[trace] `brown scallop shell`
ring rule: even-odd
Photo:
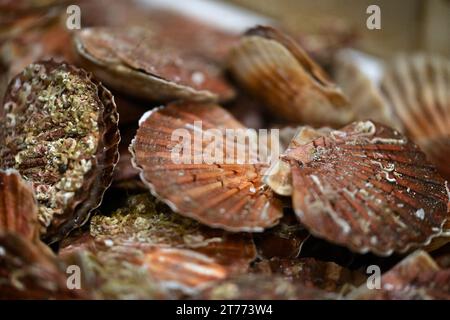
[[[128,204],[108,216],[100,214],[95,215],[90,221],[90,233],[83,232],[65,239],[61,243],[60,255],[66,257],[78,252],[89,251],[99,259],[105,259],[117,264],[116,259],[124,259],[144,268],[148,271],[148,276],[165,289],[179,291],[189,294],[197,291],[215,281],[223,279],[232,275],[246,273],[251,263],[256,257],[256,250],[250,234],[236,234],[206,227],[193,220],[175,214],[167,207],[148,194],[142,194],[128,198]],[[110,281],[115,281],[112,275]],[[117,269],[124,268],[118,265]]]
[[[30,185],[25,182],[17,171],[11,170],[4,171],[0,169],[0,231],[5,232],[13,232],[20,235],[27,240],[31,241],[35,241],[39,239],[38,205],[34,195],[34,192]]]
[[[260,26],[249,30],[241,40],[232,50],[229,57],[229,67],[233,75],[243,87],[267,104],[271,109],[273,113],[290,120],[304,123],[320,125],[342,125],[348,123],[353,117],[346,98],[339,89],[330,81],[325,73],[304,51],[297,43],[285,35],[270,27],[264,27]]]
[[[338,296],[322,290],[308,287],[298,282],[286,279],[280,276],[268,275],[262,275],[250,274],[227,280],[216,283],[211,287],[203,291],[197,298],[200,299],[225,300],[320,300],[333,300],[338,298]]]
[[[381,84],[381,88],[398,119],[399,127],[415,141],[424,151],[431,161],[446,178],[450,178],[450,168],[448,158],[450,150],[450,60],[442,57],[421,54],[406,56],[401,56],[396,59],[388,66]]]
[[[33,28],[21,33],[5,44],[3,50],[1,50],[0,59],[9,66],[8,75],[8,81],[23,70],[28,65],[36,61],[49,59],[51,58],[60,61],[65,61],[71,63],[74,61],[74,54],[70,45],[71,41],[71,34],[65,25],[65,20],[58,18],[42,26]]]
[[[75,228],[83,224],[91,211],[100,204],[104,192],[110,185],[114,167],[118,160],[118,145],[120,138],[117,126],[118,118],[113,97],[108,90],[94,80],[84,71],[68,64],[51,61],[44,61],[31,64],[10,82],[0,113],[0,163],[2,168],[16,168],[26,180],[32,184],[39,204],[39,219],[42,225],[41,234],[43,238],[50,242],[56,241]]]
[[[250,234],[236,234],[206,227],[193,220],[177,215],[164,205],[155,203],[156,199],[147,194],[129,197],[127,207],[122,207],[110,216],[98,214],[92,218],[90,226],[90,233],[96,241],[111,241],[116,245],[131,245],[137,247],[153,247],[176,248],[195,251],[206,255],[226,268],[228,272],[246,272],[250,264],[256,257],[256,250]]]
[[[170,157],[176,144],[171,138],[171,134],[178,129],[186,130],[194,136],[194,121],[202,121],[203,133],[208,129],[217,129],[226,142],[225,129],[241,129],[245,128],[223,109],[216,105],[203,105],[188,103],[181,104],[172,104],[166,107],[151,111],[142,118],[137,134],[130,147],[135,165],[140,171],[141,180],[150,188],[152,193],[170,206],[172,210],[209,226],[235,232],[258,232],[275,224],[282,215],[281,204],[274,196],[272,192],[261,180],[264,164],[238,164],[204,163],[185,163],[175,164]],[[229,158],[234,157],[234,149],[224,154]],[[194,144],[192,150],[196,150]]]
[[[67,276],[64,264],[56,258],[48,248],[34,243],[28,239],[14,233],[5,233],[0,230],[0,247],[1,251],[0,258],[0,299],[86,299],[90,296],[83,290],[70,290],[67,285]]]
[[[207,256],[194,251],[174,248],[160,248],[156,247],[146,251],[143,266],[147,268],[151,276],[165,288],[172,290],[180,290],[189,294],[195,293],[217,281],[225,279],[228,275],[227,269],[213,259]]]
[[[157,34],[143,28],[135,27],[127,29],[117,28],[87,28],[77,33],[74,40],[76,49],[82,65],[92,72],[100,79],[118,91],[141,98],[154,101],[168,101],[185,99],[196,101],[206,101],[229,100],[234,94],[233,89],[226,83],[222,76],[220,67],[196,54],[170,44]]]
[[[449,212],[449,198],[444,180],[438,174],[434,166],[427,162],[425,156],[418,147],[396,131],[380,124],[367,121],[353,123],[338,131],[334,131],[307,144],[288,150],[283,157],[291,165],[293,186],[293,207],[300,220],[312,234],[338,244],[345,246],[355,252],[364,253],[370,251],[379,255],[389,255],[393,252],[404,252],[415,247],[428,244],[433,238],[440,235]]]
[[[276,193],[283,196],[292,196],[292,181],[291,168],[288,162],[277,160],[271,164],[264,177],[263,181]],[[308,126],[301,126],[296,129],[296,132],[290,142],[286,149],[292,149],[308,143],[330,132],[332,130],[328,128],[315,129]]]
[[[60,256],[66,264],[79,266],[81,271],[81,283],[83,287],[89,288],[89,294],[95,299],[139,300],[158,299],[173,299],[177,297],[157,283],[153,277],[144,265],[145,256],[142,250],[131,247],[118,246],[110,247],[103,244],[97,243],[95,250],[84,248],[80,246],[72,250],[64,250]]]
[[[376,289],[370,290],[365,283],[359,288],[350,293],[347,297],[351,299],[372,300],[409,300],[450,299],[450,269],[442,270],[428,254],[423,251],[416,251],[404,259],[381,277],[381,288],[377,290]]]

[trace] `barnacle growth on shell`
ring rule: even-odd
[[[344,125],[354,118],[346,98],[338,87],[330,81],[325,73],[306,53],[295,41],[278,31],[270,27],[259,26],[249,30],[232,50],[228,59],[229,68],[238,82],[247,90],[267,104],[274,113],[284,118],[302,123],[321,125]]]
[[[82,70],[68,64],[49,61],[32,63],[11,81],[6,93],[3,105],[0,110],[0,167],[17,169],[26,181],[30,182],[35,192],[39,207],[39,219],[42,237],[50,242],[56,241],[75,228],[83,224],[91,211],[100,204],[104,192],[111,182],[112,171],[118,159],[117,147],[120,139],[117,126],[118,118],[113,98],[109,91]]]

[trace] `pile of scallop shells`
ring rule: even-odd
[[[381,77],[371,79],[347,50],[332,53],[302,46],[288,34],[270,26],[256,26],[241,35],[231,34],[177,13],[141,7],[124,1],[79,1],[83,14],[83,29],[71,31],[65,28],[65,1],[0,1],[0,93],[2,97],[0,111],[0,299],[450,299],[450,161],[450,61],[443,57],[418,53],[406,54],[383,63]],[[193,135],[212,132],[228,143],[227,129],[245,131],[249,129],[280,128],[280,138],[268,147],[280,149],[280,156],[267,162],[260,159],[254,163],[210,161],[176,163],[171,156],[176,145],[171,134],[179,128]],[[373,288],[367,282],[374,266],[381,270],[381,287]],[[69,286],[69,270],[75,266],[81,273],[80,283]],[[332,56],[325,69],[313,57]],[[225,150],[226,159],[236,160],[236,153]],[[202,128],[192,125],[201,120]]]

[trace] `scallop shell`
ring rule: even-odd
[[[450,166],[447,158],[450,153],[450,60],[440,57],[421,54],[406,56],[400,56],[391,63],[387,69],[381,84],[381,88],[405,132],[422,148],[429,158],[446,178],[450,178]]]
[[[292,121],[322,125],[342,125],[348,123],[353,117],[349,108],[347,100],[340,90],[328,78],[324,71],[308,57],[301,47],[290,38],[270,27],[257,27],[248,31],[238,44],[232,50],[229,57],[229,67],[233,75],[244,88],[263,101],[271,108],[272,112]]]
[[[86,299],[90,296],[83,290],[72,290],[67,287],[67,278],[64,266],[48,249],[36,244],[29,240],[15,233],[5,233],[0,230],[0,246],[1,250],[0,259],[0,299]]]
[[[348,50],[343,50],[337,54],[334,64],[335,68],[334,77],[337,83],[348,98],[355,115],[356,120],[370,120],[382,123],[395,128],[399,124],[395,119],[393,113],[379,87],[374,75],[365,73],[370,71],[377,74],[371,70],[376,69],[379,73],[383,73],[381,65],[376,64],[376,61],[368,60],[367,61]]]
[[[33,28],[21,33],[5,44],[1,54],[0,59],[9,66],[8,75],[8,81],[23,70],[28,65],[36,61],[49,59],[51,58],[60,61],[65,61],[71,63],[74,61],[74,54],[70,45],[68,45],[71,41],[71,33],[67,28],[63,19],[55,19],[42,26]]]
[[[258,232],[275,224],[282,215],[281,204],[267,187],[261,180],[265,164],[235,164],[234,150],[223,152],[225,158],[234,160],[227,164],[218,163],[212,159],[211,164],[204,160],[198,161],[190,157],[178,164],[171,159],[176,142],[171,140],[174,130],[181,129],[193,136],[201,133],[209,137],[208,129],[214,129],[219,132],[218,137],[222,137],[223,145],[227,144],[226,129],[246,129],[221,107],[214,105],[203,105],[188,103],[181,104],[172,104],[166,107],[151,111],[142,118],[137,134],[130,147],[135,165],[140,171],[141,180],[150,188],[152,193],[170,206],[172,210],[209,226],[235,232]],[[195,121],[202,121],[202,129],[195,127]],[[192,150],[199,153],[193,140]]]
[[[450,269],[443,270],[439,268],[435,261],[424,251],[420,250],[411,254],[383,275],[380,280],[382,287],[377,290],[369,290],[366,283],[362,286],[349,294],[347,298],[354,299],[371,300],[375,299],[404,300],[418,299],[422,300],[437,299],[450,299]]]
[[[250,274],[219,282],[204,291],[196,298],[201,299],[224,300],[320,300],[329,300],[336,299],[339,297],[331,293],[317,289],[307,287],[298,282],[286,279],[280,276],[266,275],[260,275]]]
[[[435,167],[428,163],[419,148],[396,131],[380,124],[367,121],[353,123],[338,131],[334,131],[307,144],[288,150],[282,158],[291,164],[293,187],[293,207],[300,220],[312,234],[338,244],[345,246],[355,252],[364,253],[370,251],[379,255],[389,255],[393,252],[404,252],[418,246],[428,244],[432,238],[440,235],[450,210],[448,206],[449,198],[444,180],[437,173]]]
[[[144,256],[143,252],[132,247],[117,246],[109,248],[104,245],[94,250],[85,250],[80,247],[71,251],[64,250],[61,258],[69,265],[75,265],[80,267],[82,279],[81,278],[82,287],[89,287],[89,293],[93,299],[137,300],[174,299],[178,297],[162,288],[149,273],[143,262]]]
[[[224,81],[219,67],[196,54],[174,46],[150,31],[143,28],[134,27],[129,29],[117,28],[87,28],[77,33],[74,40],[76,49],[82,65],[93,72],[100,79],[118,91],[141,98],[154,101],[168,101],[185,99],[196,101],[204,101],[229,100],[234,94],[234,90]]]
[[[288,162],[277,160],[271,164],[264,177],[263,181],[276,193],[283,196],[292,196],[292,181],[291,168]],[[315,129],[308,126],[297,127],[297,130],[286,149],[296,148],[306,144],[330,132],[332,130],[328,128]]]
[[[138,247],[155,246],[169,248],[176,248],[190,250],[207,255],[226,268],[228,272],[246,272],[250,264],[256,257],[256,250],[250,235],[246,234],[233,234],[220,230],[207,228],[193,220],[177,215],[165,206],[156,206],[154,198],[147,194],[143,194],[128,198],[128,205],[118,210],[110,216],[98,214],[91,219],[90,233],[96,241],[113,241],[115,245],[131,245]]]
[[[0,169],[0,231],[7,232],[13,232],[20,235],[31,242],[39,239],[38,205],[34,195],[33,189],[23,180],[18,172],[11,170],[4,171]]]
[[[82,70],[67,64],[44,61],[31,64],[10,82],[0,114],[0,167],[17,169],[25,179],[31,183],[39,204],[39,220],[42,226],[41,235],[48,242],[56,241],[75,228],[83,224],[91,211],[100,204],[104,192],[110,185],[114,167],[118,160],[118,145],[120,138],[117,127],[118,117],[114,100],[109,91]]]

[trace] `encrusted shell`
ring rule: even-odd
[[[186,160],[176,164],[171,157],[179,141],[172,140],[172,134],[179,129],[193,137],[200,133],[207,137],[201,144],[203,149],[211,137],[207,129],[215,129],[218,138],[222,138],[223,146],[227,145],[226,129],[246,129],[223,109],[216,105],[203,105],[190,103],[170,104],[172,105],[151,111],[142,118],[137,134],[130,147],[134,163],[139,170],[142,181],[148,186],[153,194],[164,201],[176,212],[210,226],[236,232],[258,232],[275,224],[282,215],[281,204],[274,196],[272,192],[261,180],[265,164],[239,164],[233,161],[226,163],[219,163],[213,158],[209,164],[203,160],[195,162],[194,154],[202,153],[195,144],[196,139],[187,142],[191,151]],[[224,158],[235,160],[234,150],[224,150]],[[196,121],[202,121],[202,128],[194,126]],[[237,146],[238,150],[247,146]]]
[[[346,296],[351,299],[372,300],[409,300],[450,299],[450,269],[440,269],[436,263],[428,254],[423,251],[417,251],[408,256],[383,275],[380,280],[381,288],[377,289],[369,289],[366,283]]]
[[[229,57],[229,67],[233,75],[243,87],[267,104],[274,113],[289,120],[312,124],[327,125],[342,125],[348,123],[353,117],[346,98],[339,89],[330,81],[325,73],[315,62],[311,60],[301,47],[290,38],[270,27],[263,27],[259,26],[248,31],[232,50]]]
[[[82,65],[92,72],[100,79],[117,90],[137,97],[154,101],[168,101],[184,99],[198,101],[229,100],[234,94],[233,90],[223,79],[219,66],[194,53],[175,46],[152,32],[143,28],[134,27],[129,29],[117,28],[87,28],[77,33],[74,40],[76,49]]]
[[[209,285],[214,281],[220,280],[235,274],[247,273],[250,264],[256,257],[256,250],[250,234],[233,234],[220,230],[208,228],[191,219],[185,218],[174,213],[166,206],[148,194],[129,197],[127,206],[121,208],[109,216],[98,214],[91,219],[89,234],[82,233],[66,239],[61,243],[61,254],[66,256],[75,252],[86,250],[96,255],[112,256],[114,251],[137,265],[142,265],[148,272],[150,277],[159,283],[162,288],[180,290],[186,293],[193,293]],[[134,253],[130,255],[126,254],[127,248]]]
[[[429,164],[420,149],[406,138],[393,129],[370,121],[352,123],[338,131],[334,131],[311,142],[288,150],[282,158],[292,166],[293,206],[300,220],[311,233],[327,240],[347,247],[356,252],[363,253],[370,251],[380,255],[389,255],[393,252],[404,252],[415,247],[428,244],[433,238],[441,234],[443,226],[449,215],[449,198],[445,182],[439,175],[433,165]]]
[[[19,173],[13,170],[8,170],[6,171],[0,170],[0,231],[7,232],[13,232],[22,236],[27,240],[32,241],[38,240],[39,236],[38,209],[38,205],[34,195],[33,189],[21,177]]]
[[[41,235],[47,241],[52,242],[59,239],[75,228],[83,224],[91,211],[100,204],[104,192],[111,183],[113,169],[118,160],[118,145],[120,138],[117,125],[118,117],[113,97],[108,90],[94,80],[84,71],[68,64],[49,61],[43,61],[31,64],[10,82],[0,113],[0,167],[17,169],[25,179],[30,182],[35,192],[39,205],[39,220],[42,226]]]
[[[405,133],[409,135],[425,152],[431,161],[446,178],[450,178],[450,167],[448,159],[450,151],[450,60],[442,57],[422,54],[416,54],[407,56],[400,56],[388,66],[381,83],[381,88]]]
[[[165,206],[155,204],[155,199],[148,194],[129,197],[127,207],[123,207],[110,216],[96,215],[91,219],[90,232],[94,239],[100,241],[106,241],[111,240],[116,245],[155,246],[159,247],[187,249],[203,253],[234,272],[245,272],[250,264],[256,257],[256,250],[250,235],[246,234],[233,234],[220,230],[207,228],[195,221],[175,214]]]

